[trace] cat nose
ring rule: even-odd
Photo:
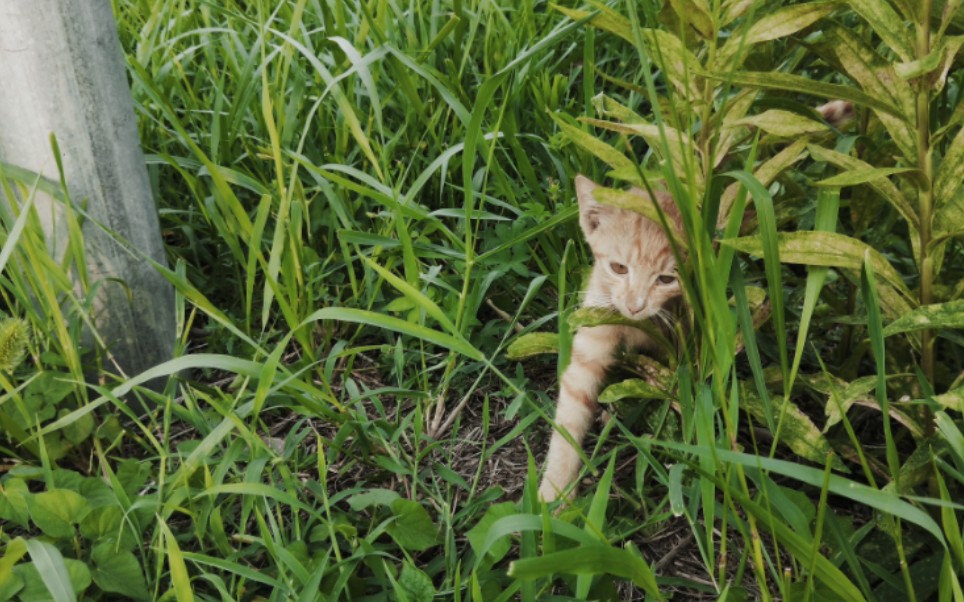
[[[644,310],[646,306],[646,298],[637,298],[639,299],[632,300],[627,303],[627,309],[633,314],[637,314]]]

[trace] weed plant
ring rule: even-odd
[[[84,278],[83,231],[101,226],[85,218],[82,201],[61,193],[70,225],[64,258],[52,259],[32,198],[61,187],[0,163],[0,185],[15,204],[0,211],[0,295],[9,320],[0,324],[0,600],[347,600],[726,599],[963,601],[964,381],[964,257],[964,141],[959,60],[964,34],[958,0],[849,0],[837,2],[686,0],[601,3],[415,0],[112,0],[171,267],[161,270],[177,292],[177,357],[140,375],[123,375],[83,333],[97,327],[91,300],[99,285]],[[586,448],[586,487],[571,504],[546,508],[534,488],[551,423],[556,377],[568,360],[573,329],[612,318],[577,309],[579,284],[591,257],[578,237],[572,179],[577,172],[611,184],[603,201],[631,205],[625,186],[667,187],[679,204],[686,226],[676,239],[688,306],[677,333],[656,357],[629,355],[601,398],[613,415]],[[835,128],[812,109],[833,98],[854,102],[855,120]]]

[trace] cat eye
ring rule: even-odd
[[[658,277],[658,282],[661,284],[667,285],[675,283],[677,279],[675,275],[667,274],[663,274]]]
[[[615,262],[611,262],[610,267],[615,274],[620,275],[624,275],[628,273],[628,268],[623,264]]]

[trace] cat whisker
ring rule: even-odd
[[[674,320],[672,315],[668,311],[664,309],[660,309],[655,315],[665,328],[672,331],[674,327]]]

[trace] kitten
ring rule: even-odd
[[[834,100],[814,108],[831,126],[840,129],[847,125],[854,120],[855,112],[853,104],[848,101],[838,100]]]
[[[614,309],[627,318],[642,320],[659,315],[682,292],[676,274],[676,264],[669,240],[661,226],[634,212],[600,204],[592,197],[596,184],[581,175],[574,179],[580,210],[580,225],[595,257],[594,267],[583,301],[584,306]],[[614,362],[614,352],[619,348],[644,348],[649,342],[647,335],[638,329],[627,326],[604,325],[580,329],[574,337],[570,364],[562,375],[555,419],[556,429],[552,434],[539,493],[541,499],[549,503],[565,492],[571,497],[575,494],[574,482],[581,467],[578,451],[558,430],[565,428],[575,445],[580,447],[598,409],[597,396],[607,371]],[[834,128],[846,127],[854,118],[855,112],[852,102],[834,100],[814,108]],[[669,194],[656,191],[656,200],[670,223],[681,229],[679,211]],[[643,190],[633,189],[634,193],[650,198]]]
[[[656,316],[673,300],[682,295],[676,272],[676,263],[669,240],[661,226],[634,212],[598,203],[592,195],[597,184],[580,175],[574,179],[580,210],[580,225],[593,253],[595,261],[583,303],[587,307],[600,307],[612,309],[633,320],[642,320]],[[644,348],[650,340],[641,330],[628,326],[602,325],[580,329],[574,337],[570,364],[562,376],[555,420],[557,430],[552,434],[539,493],[541,499],[549,503],[568,490],[570,498],[575,493],[573,483],[581,467],[578,452],[558,430],[565,429],[579,447],[598,410],[597,396],[607,370],[614,362],[613,354],[619,348]],[[656,192],[656,200],[670,224],[680,227],[680,214],[671,197],[667,193]],[[633,189],[634,193],[650,198],[643,190]]]

